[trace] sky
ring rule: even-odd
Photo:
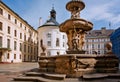
[[[1,0],[9,7],[21,17],[25,20],[32,26],[37,30],[37,29],[39,26],[39,22],[40,16],[42,19],[42,23],[40,24],[43,24],[48,20],[50,16],[50,12],[53,6],[56,11],[56,19],[59,24],[60,24],[71,17],[71,13],[70,12],[66,10],[66,4],[71,0]],[[119,7],[120,0],[83,0],[86,6],[84,7],[86,8],[81,11],[80,17],[86,20],[90,21],[94,24],[93,29],[101,29],[101,27],[106,27],[108,29],[118,29],[116,28],[120,27],[120,5]]]

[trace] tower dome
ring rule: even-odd
[[[51,18],[55,18],[53,19],[56,20],[56,10],[55,12],[54,7],[52,7],[52,11],[51,9],[50,14]]]
[[[41,26],[38,28],[45,26],[59,26],[59,24],[56,20],[56,12],[53,6],[52,9],[50,12],[50,19],[49,19]]]

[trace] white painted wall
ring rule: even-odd
[[[43,44],[45,45],[47,49],[46,48],[46,53],[50,52],[52,54],[50,56],[57,55],[57,52],[60,52],[60,55],[67,53],[66,52],[67,47],[66,44],[67,43],[66,34],[59,31],[59,27],[57,26],[40,26],[42,27],[38,28],[37,32],[38,30],[38,32],[39,47],[38,48],[39,56],[42,51],[41,50],[40,44],[40,40],[43,39]],[[56,47],[56,38],[59,38],[60,44],[60,46],[58,47]],[[51,41],[51,46],[47,46],[47,41],[51,40],[49,41]],[[50,33],[51,35],[51,39],[47,38],[47,34]],[[63,47],[63,41],[65,45],[65,47]],[[64,34],[65,38],[63,40],[63,36]],[[47,55],[49,56],[49,54]]]

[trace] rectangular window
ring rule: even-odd
[[[3,15],[3,9],[0,8],[0,14]]]
[[[98,44],[98,49],[100,49],[100,44]]]
[[[10,34],[10,26],[8,26],[8,34]]]
[[[57,38],[56,41],[56,46],[59,47],[59,38]]]
[[[94,44],[92,44],[92,49],[94,49]]]
[[[65,35],[63,35],[63,39],[65,39]]]
[[[20,27],[22,27],[22,23],[20,23]]]
[[[14,54],[14,59],[16,59],[16,54]]]
[[[51,41],[48,41],[47,44],[49,46],[51,46]]]
[[[34,46],[34,54],[36,54],[36,48]]]
[[[22,51],[22,43],[20,43],[20,51]]]
[[[89,47],[88,44],[87,46],[86,44],[88,50]]]
[[[17,46],[17,42],[15,40],[14,42],[14,50],[16,50]]]
[[[17,19],[15,19],[15,24],[17,24]]]
[[[24,52],[26,52],[26,44],[24,44]]]
[[[31,45],[31,54],[33,51],[33,47]]]
[[[30,46],[28,46],[28,54],[30,50]]]
[[[0,35],[0,47],[2,47],[2,37]]]
[[[8,14],[8,19],[11,20],[11,16],[12,15]]]
[[[63,47],[65,47],[65,43],[63,41]]]
[[[48,38],[51,38],[51,34],[49,32],[47,35]]]
[[[25,29],[26,31],[26,26]]]
[[[26,35],[24,35],[24,41],[26,41]]]
[[[2,30],[3,23],[1,21],[0,24],[0,30]]]
[[[20,39],[22,39],[22,33],[20,33]]]
[[[7,48],[10,48],[10,39],[7,39]]]
[[[10,58],[10,54],[8,52],[7,57],[8,60]]]
[[[20,55],[20,60],[22,57],[20,53]]]
[[[14,30],[14,36],[17,37],[17,32],[18,31]]]

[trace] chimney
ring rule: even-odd
[[[39,26],[43,25],[42,24],[42,17],[40,17],[39,20]]]
[[[101,30],[102,34],[105,34],[106,30],[106,27],[102,27]]]

